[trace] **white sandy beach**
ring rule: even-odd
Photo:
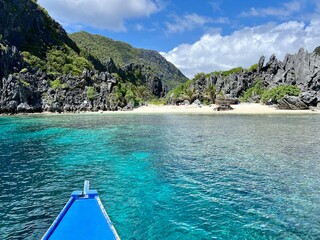
[[[172,114],[228,114],[232,115],[241,114],[247,115],[264,114],[320,114],[320,110],[282,110],[278,109],[274,106],[270,106],[256,103],[240,103],[242,104],[232,105],[231,104],[232,110],[224,111],[215,111],[216,105],[210,106],[201,106],[201,107],[193,105],[182,105],[178,106],[172,105],[156,105],[150,104],[146,106],[135,108],[131,111],[99,111],[95,112],[89,111],[76,113],[77,114],[167,114],[165,113]],[[21,113],[17,115],[49,115],[72,114],[76,114],[74,113],[66,112],[59,113],[45,112],[40,113]],[[0,114],[0,116],[8,116],[5,114]]]
[[[273,106],[269,106],[260,104],[252,103],[240,103],[242,104],[232,105],[233,110],[223,111],[215,111],[213,108],[217,106],[203,106],[199,107],[191,105],[187,106],[183,106],[164,105],[160,106],[154,105],[143,106],[135,109],[130,112],[135,113],[179,113],[202,114],[313,114],[320,113],[320,111],[304,110],[281,110],[277,109]]]

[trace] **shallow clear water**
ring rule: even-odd
[[[320,116],[316,115],[267,115],[261,116],[217,115],[117,115],[94,114],[89,115],[34,116],[0,117],[0,235],[4,239],[39,239],[63,207],[73,190],[81,189],[85,179],[90,179],[91,188],[98,190],[102,201],[121,238],[126,239],[320,239]]]

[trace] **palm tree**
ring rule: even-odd
[[[138,97],[144,101],[144,102],[150,98],[151,94],[151,93],[147,86],[143,85],[141,85],[136,88],[136,93],[137,97]]]
[[[185,90],[185,94],[190,102],[191,104],[196,95],[195,92],[194,88],[189,88]]]
[[[213,104],[215,100],[216,96],[216,89],[215,85],[213,85],[209,86],[206,90],[206,94],[207,98],[209,98],[211,103]]]

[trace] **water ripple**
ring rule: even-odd
[[[127,239],[320,239],[320,181],[319,146],[320,120],[319,116],[234,116],[156,115],[105,115],[79,115],[6,117],[0,118],[0,234],[3,239],[39,239],[49,226],[67,201],[72,190],[81,188],[84,179],[89,179],[92,187],[98,190],[105,207],[121,237]]]

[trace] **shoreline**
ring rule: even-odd
[[[178,113],[185,114],[224,114],[237,115],[241,114],[245,115],[268,114],[319,114],[320,110],[313,110],[309,109],[305,110],[286,110],[278,109],[274,106],[263,105],[258,103],[242,103],[234,105],[229,105],[234,109],[230,110],[220,111],[215,111],[214,108],[218,106],[214,105],[210,106],[196,106],[192,105],[184,106],[164,105],[160,106],[154,105],[143,106],[133,110],[132,113],[173,113],[180,114]]]
[[[271,105],[270,106],[257,103],[239,103],[241,104],[231,105],[232,110],[220,111],[215,111],[214,109],[217,105],[206,106],[184,105],[179,106],[173,105],[154,105],[150,104],[146,106],[142,106],[129,111],[99,111],[95,112],[91,111],[75,112],[64,112],[60,113],[48,112],[26,113],[10,114],[0,114],[0,116],[14,116],[43,115],[57,115],[80,114],[200,114],[219,115],[223,114],[236,115],[263,115],[270,114],[274,115],[281,114],[286,114],[290,115],[297,114],[320,114],[320,110],[310,110],[312,109],[304,110],[287,110],[277,109],[275,106]]]

